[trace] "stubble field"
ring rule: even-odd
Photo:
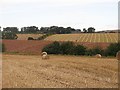
[[[36,39],[44,34],[17,34],[18,37],[17,40],[28,40],[28,37],[32,37],[32,38]]]
[[[15,55],[3,54],[3,69],[2,67],[3,73],[3,88],[117,88],[118,86],[118,63],[117,59],[113,58],[99,58],[79,56],[70,56],[54,55],[50,55],[50,59],[48,60],[42,60],[40,55]]]
[[[80,34],[58,34],[47,37],[45,40],[52,41],[66,41],[81,42],[86,42],[89,43],[87,42],[93,43],[97,43],[97,42],[101,43],[99,42],[104,43],[117,43],[118,41],[118,33],[82,33]]]

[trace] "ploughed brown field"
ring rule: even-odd
[[[2,40],[2,42],[3,42],[5,46],[6,52],[16,52],[25,53],[40,54],[42,50],[43,47],[53,42],[51,41],[42,41],[28,40]]]
[[[40,55],[13,55],[3,54],[3,68],[2,66],[3,74],[3,88],[117,88],[118,86],[118,62],[116,58],[97,58],[93,57],[75,56],[68,56],[54,55],[50,55],[50,59],[46,60],[42,60]]]
[[[54,41],[48,41],[42,40],[38,41],[34,40],[2,40],[5,46],[6,50],[6,52],[14,52],[29,53],[37,54],[41,53],[42,50],[44,46],[45,46],[53,42]],[[97,46],[98,46],[104,49],[105,48],[111,44],[109,43],[94,43],[80,42],[82,43],[78,42],[74,42],[74,43],[83,45],[89,48],[93,48]]]

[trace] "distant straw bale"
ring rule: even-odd
[[[101,58],[103,56],[100,54],[96,54],[95,57],[97,58]]]

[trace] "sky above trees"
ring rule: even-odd
[[[96,31],[110,29],[117,29],[118,27],[118,0],[0,0],[0,26],[5,27],[12,26],[21,27],[28,26],[32,26],[34,25],[40,27],[47,27],[55,25],[56,26],[71,27],[81,29],[91,27],[95,27],[96,29]]]

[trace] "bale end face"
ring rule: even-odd
[[[47,55],[47,52],[43,52],[42,51],[41,56],[46,55]]]

